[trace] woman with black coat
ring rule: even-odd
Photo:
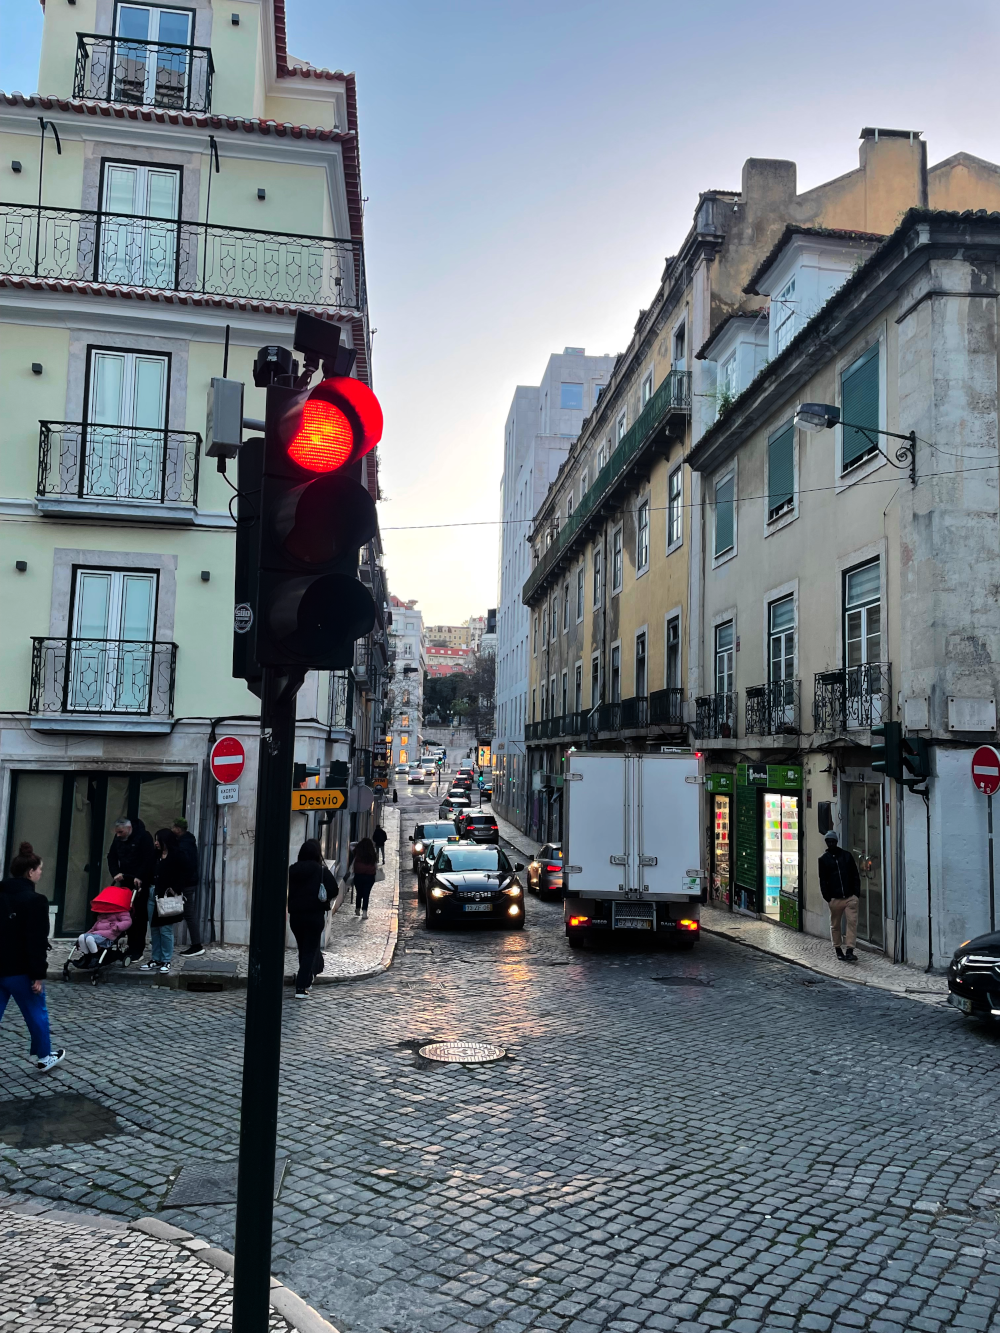
[[[49,927],[49,907],[47,899],[35,890],[43,869],[42,859],[34,852],[30,843],[22,842],[10,865],[8,878],[0,884],[0,1020],[9,1000],[13,997],[21,1012],[31,1036],[30,1053],[40,1071],[45,1072],[61,1062],[65,1054],[65,1048],[52,1050],[44,986],[46,976]]]
[[[295,938],[299,954],[299,966],[296,976],[295,999],[304,999],[308,994],[314,978],[324,969],[320,941],[328,913],[338,893],[337,882],[325,863],[319,841],[310,838],[301,846],[297,861],[289,868],[288,909],[290,927]]]
[[[141,965],[140,971],[169,972],[174,950],[174,920],[182,920],[181,916],[174,918],[161,918],[158,914],[158,905],[166,895],[183,895],[184,888],[188,886],[188,870],[184,856],[178,851],[178,839],[171,829],[164,828],[156,831],[154,843],[158,856],[152,876],[152,888],[148,907],[152,953],[151,960]]]

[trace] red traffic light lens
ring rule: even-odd
[[[346,415],[334,404],[324,400],[311,398],[303,405],[301,423],[288,447],[289,457],[299,466],[312,472],[330,472],[344,465],[350,457],[354,446],[354,431]]]

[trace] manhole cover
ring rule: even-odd
[[[237,1198],[237,1185],[238,1165],[236,1161],[215,1163],[193,1163],[181,1168],[166,1200],[161,1204],[162,1208],[184,1207],[235,1203]],[[274,1173],[274,1196],[277,1200],[289,1159],[286,1155],[276,1157]]]
[[[673,976],[662,976],[660,977],[654,977],[652,981],[668,986],[682,987],[687,986],[710,986],[713,984],[711,980],[701,977]]]
[[[485,1043],[452,1041],[432,1043],[421,1047],[418,1052],[421,1057],[439,1062],[471,1064],[492,1062],[504,1058],[506,1053],[503,1047]]]

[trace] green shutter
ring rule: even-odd
[[[719,556],[732,548],[734,544],[734,495],[735,479],[730,476],[716,486],[715,497],[716,504],[715,527],[715,555]]]
[[[872,347],[842,375],[841,416],[843,421],[877,430],[879,423],[879,343]],[[844,426],[843,431],[843,470],[872,449],[876,435],[867,436],[860,431]]]
[[[790,422],[784,429],[770,438],[768,445],[768,469],[769,517],[773,516],[793,499],[794,483],[793,460],[793,449],[794,427]]]

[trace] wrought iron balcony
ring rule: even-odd
[[[588,491],[530,574],[523,587],[522,600],[527,605],[559,564],[570,554],[578,540],[586,535],[589,525],[598,515],[603,501],[623,482],[648,445],[656,439],[671,418],[689,416],[691,409],[691,372],[670,371],[596,477]]]
[[[200,446],[203,440],[199,433],[85,423],[41,421],[37,491],[38,498],[74,498],[115,501],[142,501],[162,504],[192,506],[197,503]]]
[[[228,227],[220,225],[78,209],[62,209],[0,202],[0,273],[52,280],[101,283],[118,287],[208,295],[296,306],[311,306],[364,312],[363,264],[360,243],[349,240]]]
[[[602,732],[611,732],[616,733],[621,730],[622,705],[620,701],[599,704],[589,715],[589,735],[594,736]]]
[[[818,673],[815,677],[813,710],[815,730],[822,732],[832,732],[866,729],[891,718],[891,667],[889,663],[864,663],[856,666]]]
[[[649,721],[651,725],[658,726],[678,727],[683,725],[683,692],[681,688],[672,687],[652,692],[649,697]]]
[[[648,696],[635,696],[621,701],[620,725],[622,730],[644,729],[648,726],[649,705]]]
[[[721,693],[700,697],[695,700],[696,712],[696,734],[701,739],[736,738],[736,713],[738,696],[736,692],[731,693]]]
[[[29,711],[35,716],[51,716],[69,714],[123,714],[165,719],[173,716],[177,646],[172,643],[100,639],[34,637],[33,644]]]
[[[750,736],[797,735],[800,730],[800,682],[796,680],[783,680],[748,688],[745,697],[745,735]]]
[[[214,66],[211,50],[205,47],[96,34],[78,33],[73,95],[77,98],[155,107],[178,111],[205,113],[210,112]]]

